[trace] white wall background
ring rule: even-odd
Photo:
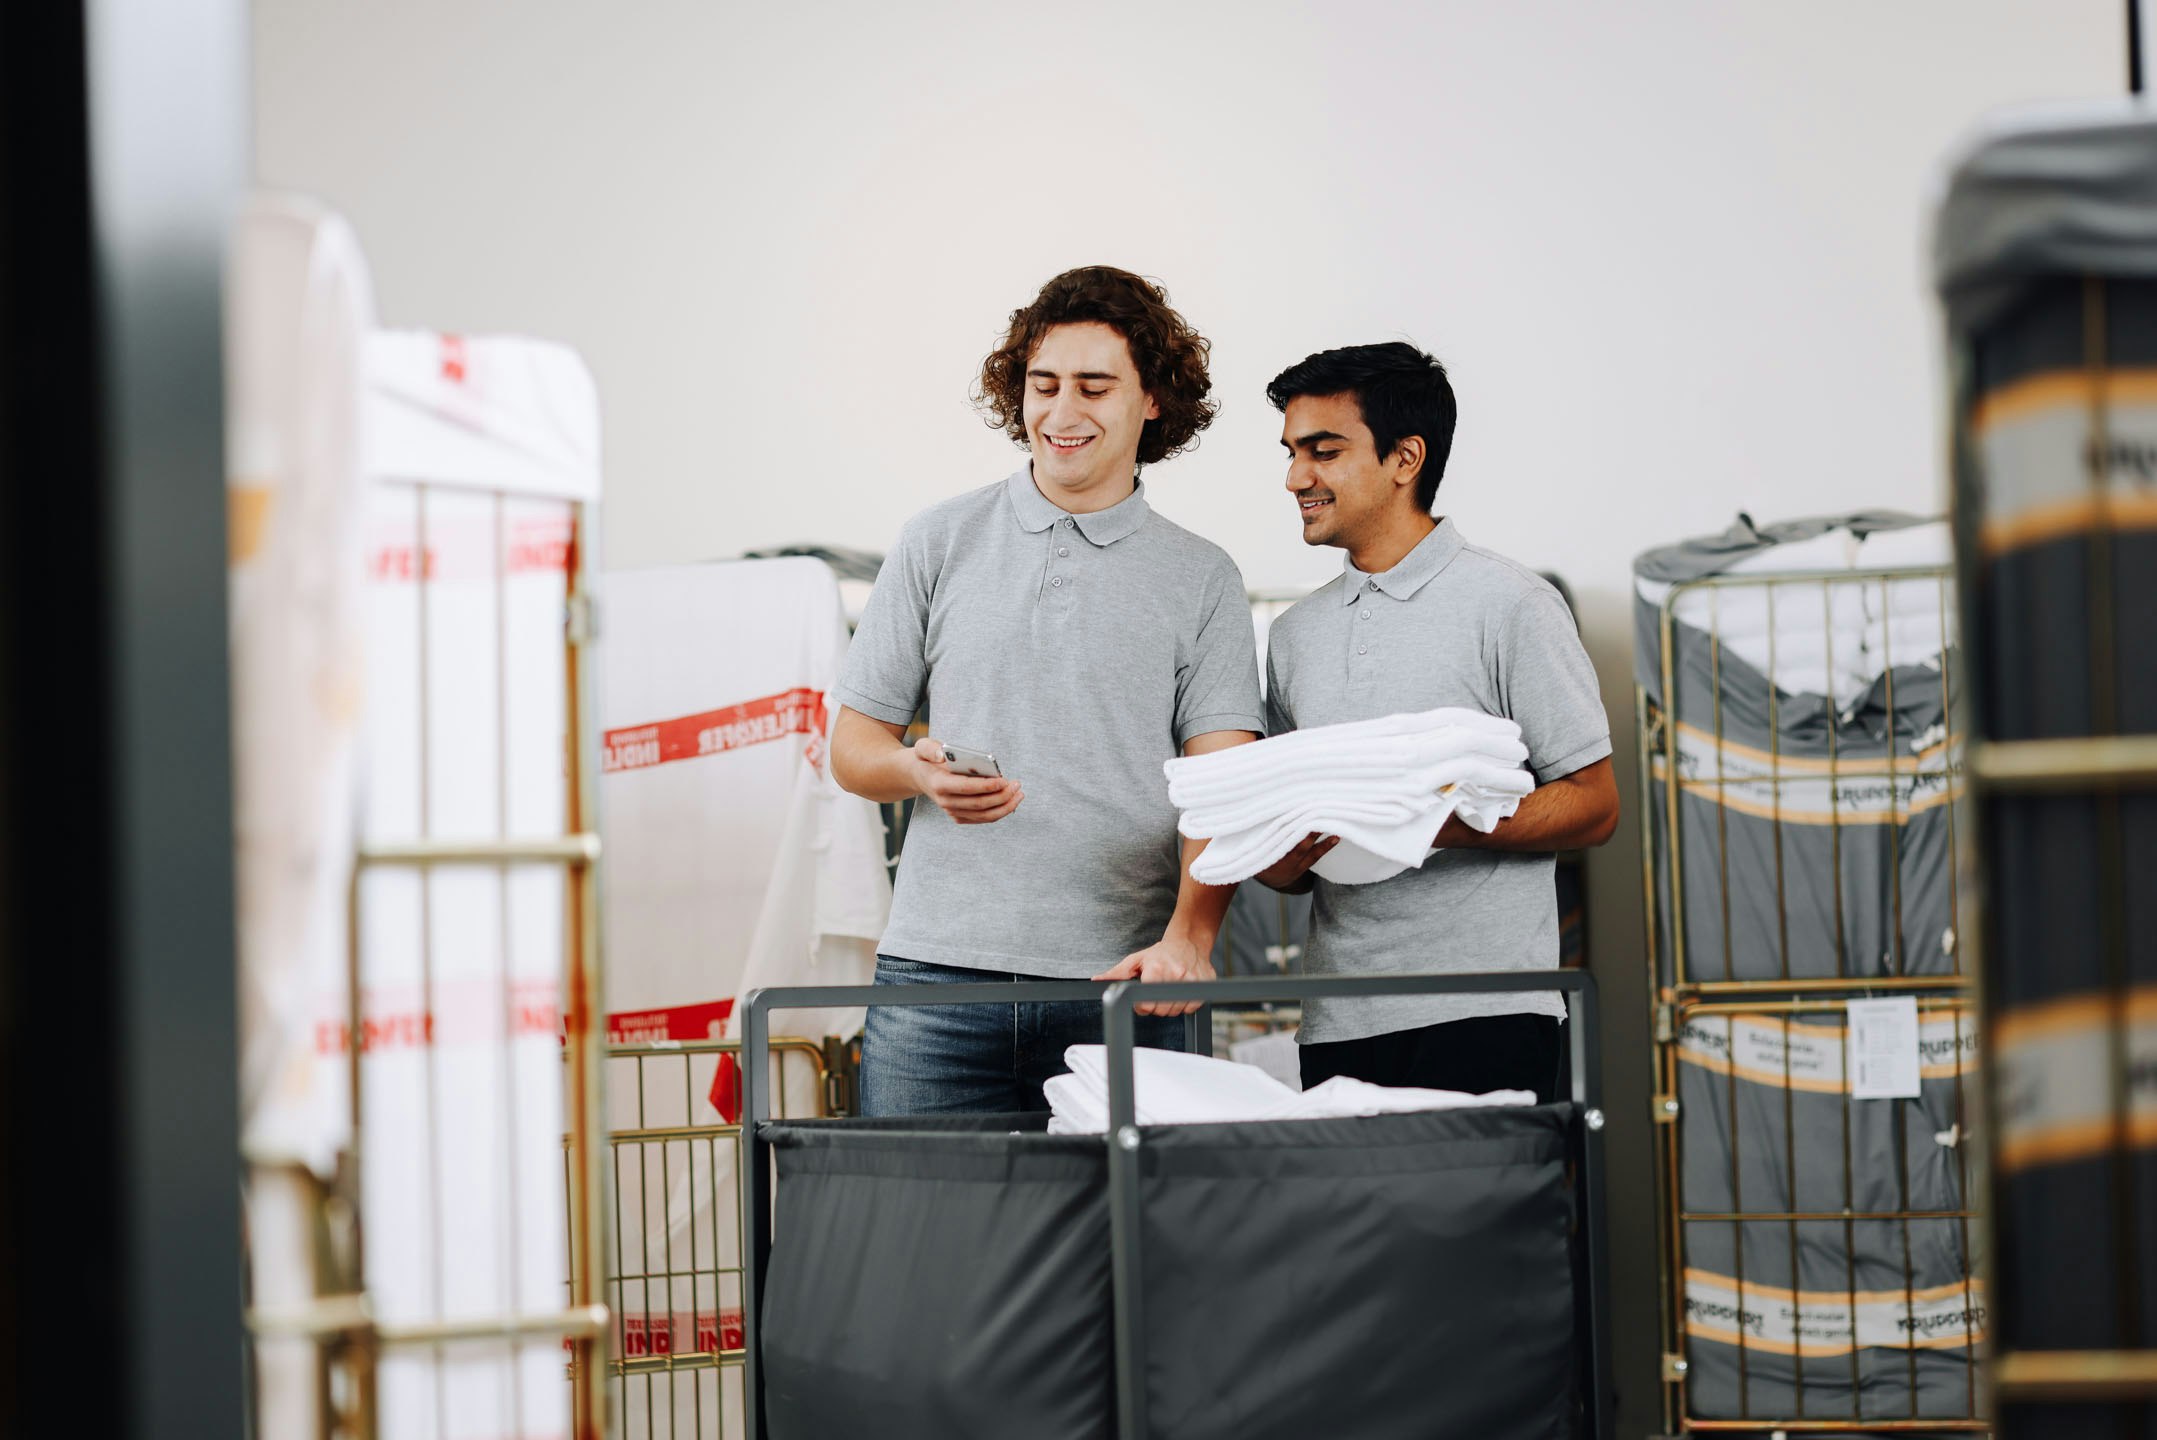
[[[883,549],[911,511],[1009,472],[1017,454],[971,414],[965,393],[1007,314],[1056,270],[1101,261],[1155,275],[1214,344],[1220,417],[1200,449],[1149,478],[1157,506],[1229,548],[1254,586],[1319,582],[1339,559],[1300,546],[1263,384],[1317,347],[1407,335],[1447,360],[1462,402],[1460,435],[1442,499],[1471,537],[1574,584],[1632,794],[1628,561],[1642,547],[1723,525],[1741,507],[1763,519],[1875,506],[1935,509],[1942,494],[1934,338],[1924,261],[1927,180],[1944,149],[1982,111],[2003,102],[2114,93],[2124,87],[2123,7],[2115,0],[1492,0],[924,5],[563,0],[256,0],[258,175],[322,195],[356,221],[390,323],[536,333],[574,343],[597,371],[608,423],[610,564],[636,567],[806,540]],[[1654,1315],[1638,837],[1629,827],[1591,863],[1591,946],[1605,990],[1622,1434],[1653,1427]]]
[[[1444,499],[1472,537],[1591,590],[1621,586],[1635,550],[1730,518],[1885,504],[1924,508],[1939,494],[1930,319],[1923,284],[1924,187],[1933,161],[1978,111],[2004,100],[2117,91],[2125,74],[2118,0],[1895,0],[1372,3],[798,4],[561,0],[449,4],[258,0],[259,174],[323,194],[357,222],[392,322],[536,332],[574,342],[598,372],[609,425],[611,563],[639,566],[804,539],[882,548],[912,510],[1011,469],[1014,452],[970,413],[968,383],[1007,313],[1055,270],[1101,260],[1155,275],[1214,343],[1221,416],[1199,450],[1154,476],[1159,507],[1226,545],[1258,586],[1324,579],[1336,556],[1303,549],[1285,496],[1266,378],[1316,347],[1407,335],[1453,367],[1464,416]]]

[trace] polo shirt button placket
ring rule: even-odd
[[[1070,555],[1070,547],[1063,542],[1065,532],[1075,529],[1075,521],[1068,516],[1058,521],[1056,530],[1052,532],[1051,555],[1049,561],[1049,587],[1062,600],[1071,593],[1067,585],[1067,575],[1059,572],[1059,562],[1065,562],[1066,568]]]

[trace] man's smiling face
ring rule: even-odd
[[[1400,483],[1401,467],[1390,457],[1380,457],[1354,394],[1294,397],[1285,408],[1282,441],[1290,456],[1286,485],[1298,506],[1305,543],[1354,549],[1368,538],[1383,532],[1407,490],[1406,504],[1413,505],[1412,487]]]
[[[1144,423],[1160,414],[1157,403],[1143,390],[1126,338],[1109,325],[1089,322],[1055,326],[1047,332],[1028,363],[1023,418],[1033,460],[1033,476],[1042,494],[1066,507],[1129,491]]]

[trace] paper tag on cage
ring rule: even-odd
[[[1919,1024],[1915,996],[1854,1000],[1847,1003],[1852,1067],[1851,1095],[1855,1098],[1917,1098],[1920,1094]]]

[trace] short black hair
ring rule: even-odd
[[[1338,348],[1313,354],[1277,375],[1266,389],[1267,399],[1282,412],[1295,397],[1353,395],[1381,459],[1392,454],[1406,437],[1418,436],[1425,442],[1426,458],[1416,484],[1417,502],[1426,512],[1433,508],[1451,448],[1457,419],[1457,403],[1442,363],[1411,344],[1400,341]]]

